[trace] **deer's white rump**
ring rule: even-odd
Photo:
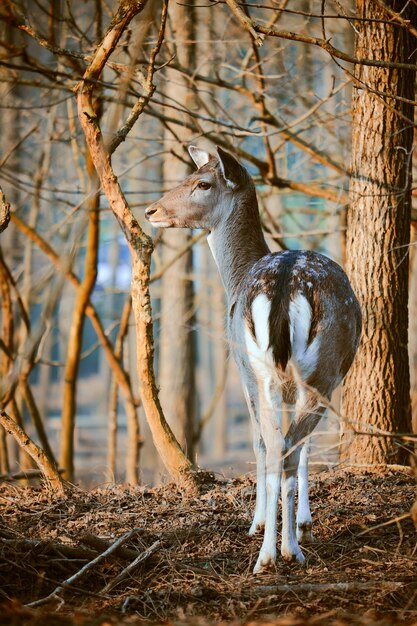
[[[282,532],[281,555],[288,560],[305,561],[299,544],[312,541],[312,523],[308,495],[308,439],[324,410],[319,398],[328,399],[348,371],[357,349],[361,330],[361,315],[359,305],[346,276],[341,267],[323,255],[307,251],[270,252],[263,236],[254,184],[247,170],[230,154],[219,148],[217,158],[191,145],[189,152],[199,170],[146,210],[146,216],[153,225],[163,227],[207,228],[210,232],[208,240],[225,288],[228,310],[227,328],[231,351],[238,366],[253,428],[253,443],[257,467],[257,490],[255,510],[249,534],[264,529],[264,539],[254,570],[259,572],[276,560],[277,518],[279,496],[282,489]],[[294,416],[286,435],[282,433],[281,408],[283,400],[294,406]],[[294,501],[298,475],[298,506],[296,516]]]

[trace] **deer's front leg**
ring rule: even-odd
[[[257,424],[256,428],[253,429],[253,445],[256,462],[256,499],[255,510],[253,520],[248,533],[251,536],[264,528],[266,516],[266,504],[267,500],[266,489],[266,449],[260,430],[259,424]]]
[[[248,534],[251,536],[263,529],[265,525],[266,507],[266,448],[261,433],[259,418],[257,411],[257,395],[254,390],[250,393],[247,386],[244,386],[244,393],[247,403],[251,419],[252,432],[253,438],[253,446],[256,463],[256,500],[254,516]]]

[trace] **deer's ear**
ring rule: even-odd
[[[224,151],[219,145],[217,149],[220,168],[227,184],[231,189],[236,188],[242,184],[246,179],[246,172],[242,165],[228,152]]]
[[[188,148],[189,153],[191,157],[198,169],[202,167],[207,164],[210,159],[210,154],[207,152],[192,145],[191,144]]]

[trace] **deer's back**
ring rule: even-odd
[[[315,388],[324,395],[328,395],[341,381],[351,365],[359,342],[361,327],[361,314],[359,304],[343,269],[335,262],[321,254],[309,251],[286,251],[266,255],[254,264],[239,288],[238,297],[230,315],[229,330],[232,345],[242,345],[244,338],[242,331],[249,333],[257,345],[267,337],[268,351],[278,372],[287,372],[289,363],[294,363],[299,369],[306,384]]]

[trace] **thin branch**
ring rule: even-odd
[[[105,594],[109,592],[118,584],[128,576],[141,563],[147,559],[158,549],[161,544],[161,540],[157,540],[143,552],[140,554],[125,568],[112,580],[102,589],[100,593]]]
[[[4,410],[0,410],[0,423],[8,434],[12,435],[16,440],[21,448],[31,456],[41,470],[48,485],[53,491],[62,496],[66,494],[63,481],[56,467],[51,463],[46,454],[27,434],[15,421],[12,417],[7,414]]]
[[[257,33],[261,33],[267,36],[276,37],[308,44],[316,46],[321,48],[327,52],[332,56],[349,63],[383,68],[396,69],[407,69],[415,71],[417,67],[415,64],[403,63],[397,63],[393,62],[369,59],[359,59],[339,50],[332,45],[329,40],[310,36],[284,30],[277,30],[253,23],[253,27]]]
[[[397,22],[403,26],[415,37],[417,37],[417,29],[412,25],[410,21],[402,17],[401,14],[395,11],[390,7],[382,0],[376,0],[379,5]],[[393,22],[387,22],[391,24]]]
[[[245,30],[249,32],[254,42],[258,47],[263,44],[264,36],[258,32],[255,23],[248,17],[235,0],[226,0],[227,4]]]
[[[133,395],[127,373],[121,366],[117,358],[115,357],[113,348],[105,332],[96,309],[90,300],[87,305],[86,312],[101,343],[111,368],[115,372],[118,382],[124,393],[128,403],[134,411],[138,403],[137,399]],[[38,245],[39,249],[47,255],[53,264],[59,271],[63,272],[72,285],[77,288],[80,284],[78,277],[67,267],[62,265],[61,258],[45,240],[33,229],[26,224],[13,212],[11,218],[18,228],[22,232]]]
[[[72,585],[88,572],[114,552],[127,541],[140,531],[142,529],[134,528],[121,536],[104,552],[88,563],[77,572],[58,586],[47,596],[31,603],[25,606],[32,607],[37,607],[46,604],[52,600],[56,600],[61,592]],[[60,598],[59,598],[62,603],[65,602]]]
[[[110,398],[109,402],[110,408],[109,413],[107,433],[107,471],[111,479],[115,480],[116,471],[117,431],[117,424],[118,420],[117,415],[119,394],[118,393],[118,385],[116,377],[113,372],[111,383]],[[130,292],[123,307],[120,322],[119,331],[115,342],[114,351],[114,355],[120,362],[121,367],[123,367],[123,344],[129,328],[129,320],[132,308],[132,301]]]
[[[161,269],[154,272],[150,277],[149,282],[151,283],[156,281],[160,279],[169,268],[178,260],[183,256],[197,243],[205,237],[209,232],[204,230],[191,237],[183,247],[177,251]]]
[[[146,105],[154,94],[155,88],[153,81],[155,70],[155,66],[156,58],[160,50],[164,37],[166,24],[168,4],[168,0],[164,0],[162,9],[161,20],[157,41],[151,52],[150,56],[145,84],[145,92],[136,102],[132,108],[125,123],[117,132],[108,149],[110,155],[114,152],[121,142],[123,142],[143,111]]]

